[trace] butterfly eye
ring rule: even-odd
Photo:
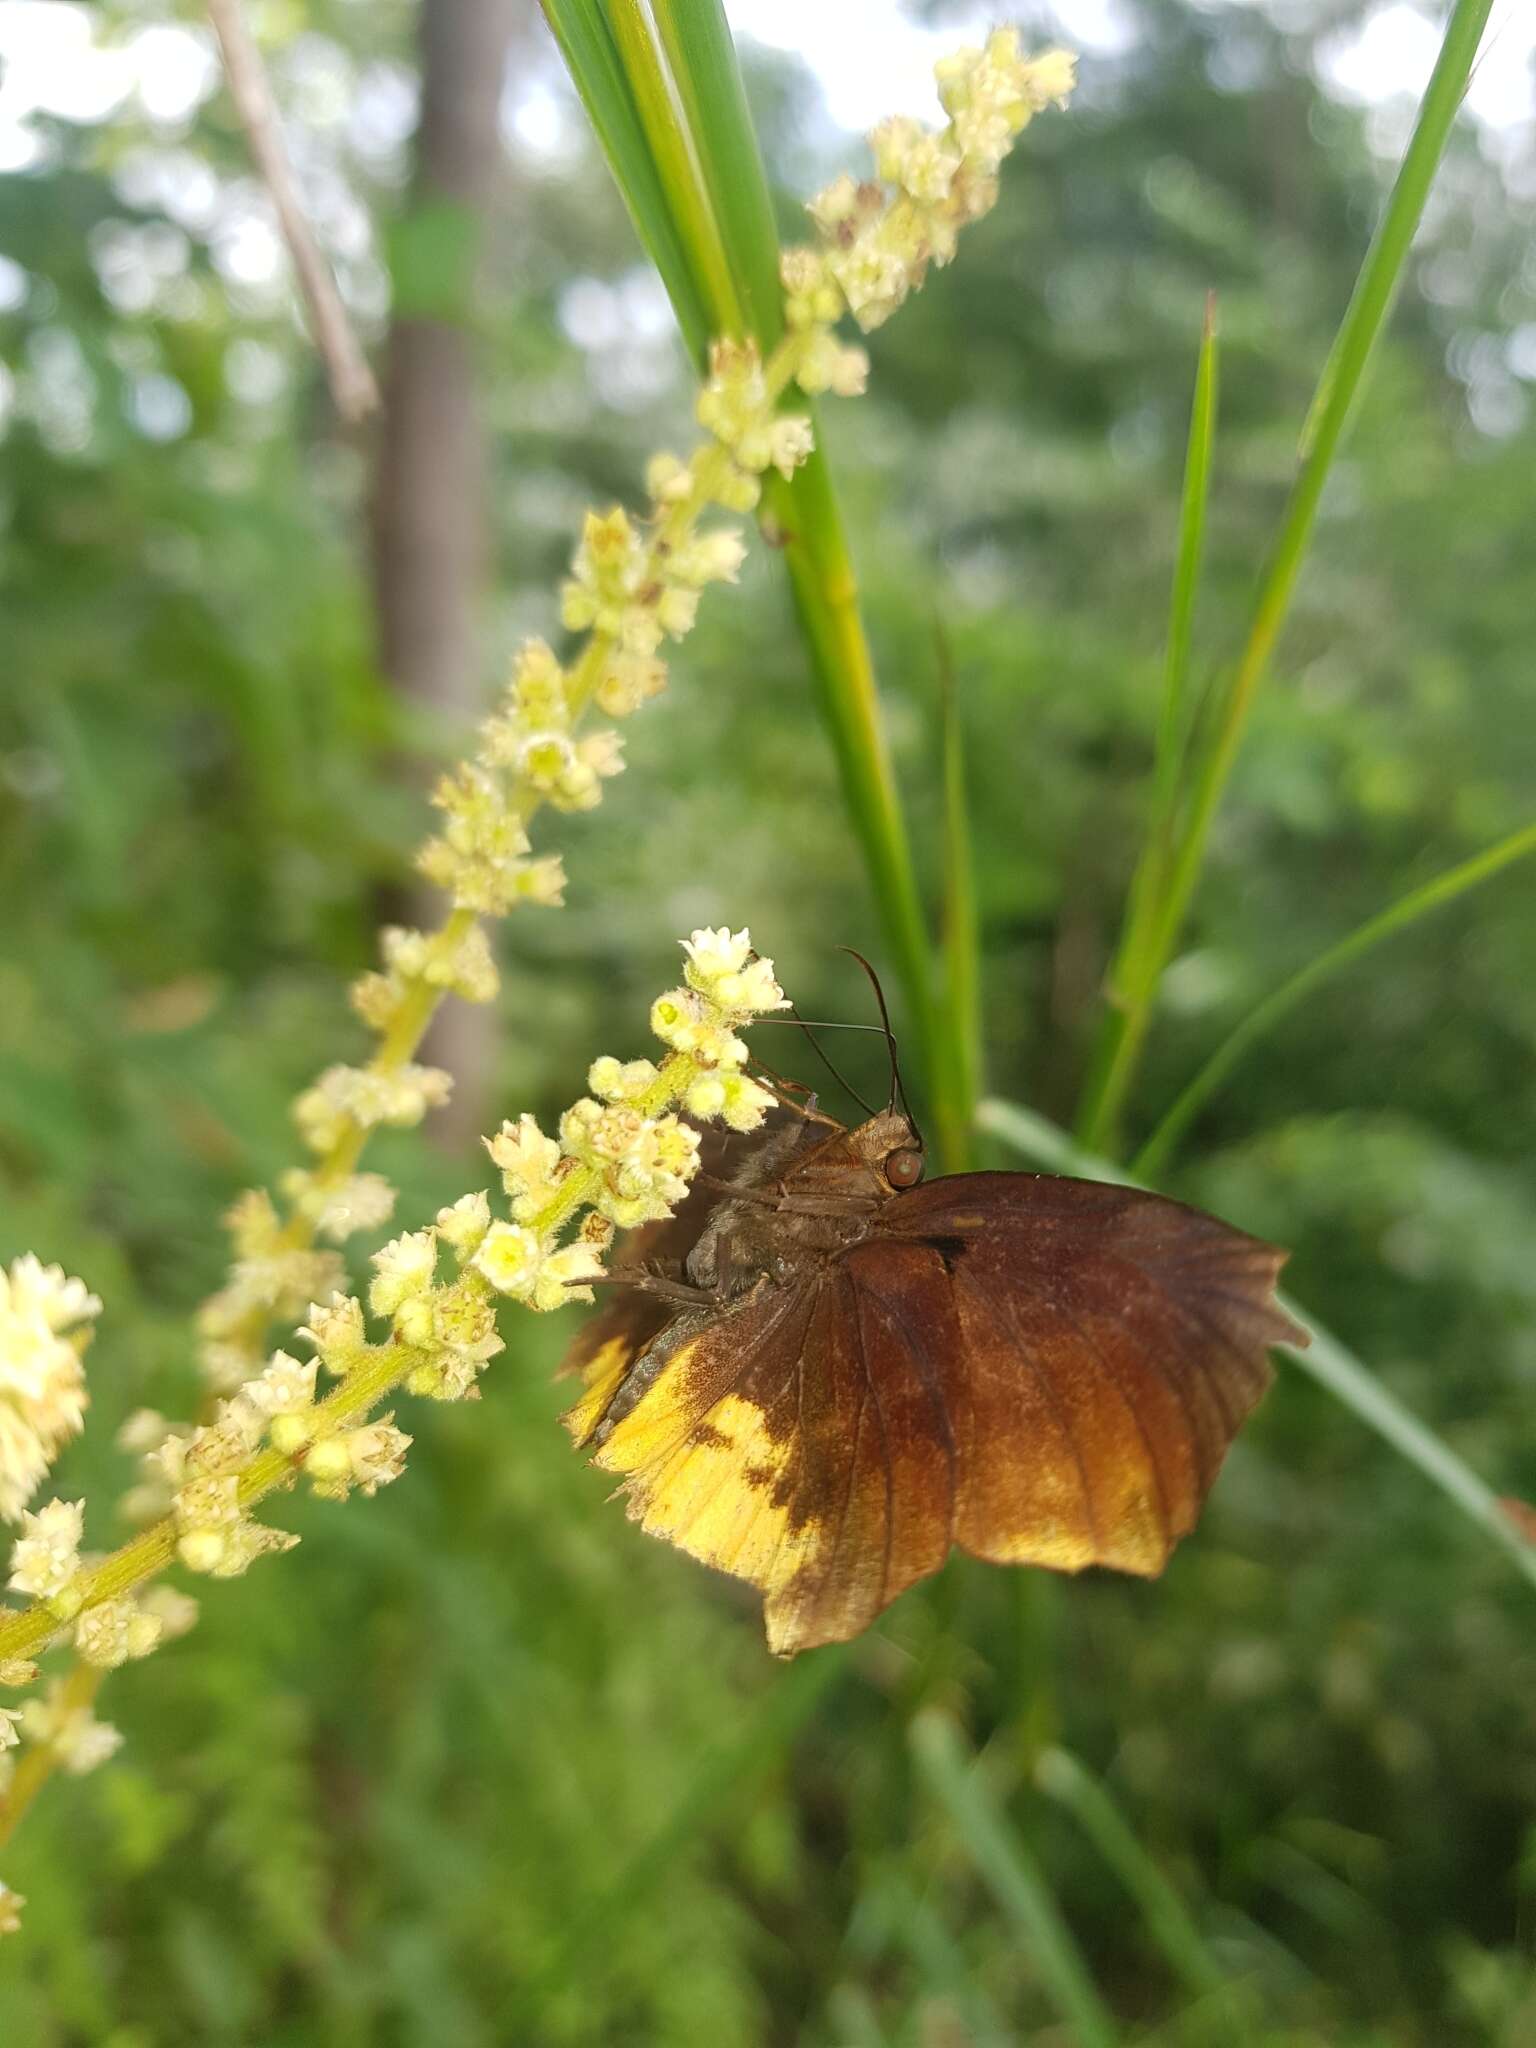
[[[924,1160],[921,1150],[904,1146],[895,1150],[888,1155],[884,1163],[885,1176],[892,1187],[902,1189],[913,1187],[923,1178]]]

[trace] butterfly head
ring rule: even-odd
[[[852,1133],[853,1142],[863,1162],[880,1183],[895,1193],[914,1187],[923,1179],[925,1166],[923,1145],[915,1124],[905,1110],[890,1108],[874,1115]]]

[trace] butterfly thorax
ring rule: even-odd
[[[729,1301],[768,1283],[791,1281],[868,1237],[880,1211],[896,1192],[885,1177],[883,1163],[893,1152],[916,1145],[914,1130],[906,1116],[886,1111],[851,1131],[819,1120],[797,1123],[777,1132],[741,1165],[733,1179],[741,1196],[725,1196],[685,1262],[688,1281]]]

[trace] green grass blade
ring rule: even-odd
[[[1125,1041],[1146,1029],[1149,1013],[1135,1001],[1148,973],[1172,851],[1180,791],[1180,769],[1186,747],[1188,686],[1195,606],[1203,551],[1214,450],[1218,381],[1218,354],[1214,295],[1207,300],[1188,431],[1178,539],[1168,621],[1163,691],[1154,761],[1154,781],[1147,830],[1129,890],[1124,928],[1105,982],[1108,1011],[1077,1121],[1085,1142],[1101,1143],[1118,1116],[1120,1100],[1110,1087],[1128,1082],[1133,1049]]]
[[[541,5],[643,245],[665,284],[691,357],[702,362],[710,339],[711,321],[670,210],[619,52],[598,0],[541,0]]]
[[[603,7],[673,223],[708,316],[710,334],[740,337],[746,330],[743,309],[677,87],[667,65],[646,0],[603,0]]]
[[[1078,2048],[1115,2048],[1121,2037],[1116,2021],[1096,1989],[1087,1966],[1035,1860],[995,1803],[974,1760],[968,1756],[953,1722],[931,1710],[918,1716],[911,1729],[914,1754],[922,1777],[948,1815],[973,1864],[1006,1913],[1020,1928],[1048,1997],[1072,2029]]]
[[[1161,976],[1172,954],[1201,870],[1212,823],[1226,789],[1257,690],[1266,674],[1308,550],[1322,493],[1393,302],[1491,10],[1492,0],[1456,0],[1402,166],[1369,249],[1314,400],[1305,454],[1259,587],[1246,642],[1192,767],[1187,811],[1135,985],[1104,1021],[1086,1112],[1078,1121],[1086,1143],[1104,1144],[1113,1132],[1138,1061]]]
[[[848,815],[860,845],[885,937],[900,982],[921,1068],[931,1088],[936,1085],[932,952],[909,838],[884,728],[874,666],[862,615],[848,541],[817,421],[817,449],[791,480],[770,476],[763,503],[782,544],[801,631],[810,655],[823,718],[831,735]],[[727,230],[726,256],[747,311],[747,327],[766,352],[782,333],[777,244],[769,188],[731,37],[716,0],[655,0],[656,22],[675,80],[671,116],[687,123],[689,151],[718,225]],[[651,98],[660,117],[660,89],[646,88]],[[634,61],[650,61],[636,39]]]
[[[1282,1305],[1311,1332],[1311,1344],[1305,1351],[1281,1346],[1292,1363],[1310,1376],[1415,1466],[1508,1555],[1531,1584],[1536,1587],[1536,1549],[1516,1529],[1491,1490],[1447,1444],[1407,1409],[1345,1345],[1323,1328],[1308,1309],[1283,1296]],[[1082,1149],[1061,1128],[1020,1105],[990,1097],[978,1107],[978,1127],[1032,1161],[1055,1171],[1129,1185],[1141,1184],[1130,1173]]]
[[[783,332],[778,240],[773,207],[733,41],[720,0],[652,0],[655,19],[698,156],[701,171],[749,327],[767,353]]]
[[[1057,1747],[1045,1750],[1036,1762],[1035,1781],[1039,1789],[1071,1813],[1140,1909],[1148,1930],[1172,1970],[1190,1991],[1200,1997],[1233,1989],[1176,1891],[1151,1859],[1103,1786],[1074,1757]]]
[[[1253,1047],[1309,995],[1388,938],[1536,850],[1535,822],[1407,893],[1309,963],[1258,1005],[1214,1052],[1168,1110],[1132,1163],[1132,1171],[1140,1178],[1157,1178],[1173,1147],[1199,1109],[1218,1090]]]
[[[899,1870],[892,1869],[881,1880],[881,1904],[893,1937],[904,1947],[911,1958],[925,1993],[950,2005],[967,2031],[964,2036],[968,2048],[1010,2048],[1014,2038],[993,2001],[980,1986],[963,1948],[933,1906],[916,1891]]]
[[[934,1086],[936,1030],[931,949],[904,812],[890,754],[872,653],[863,621],[856,577],[830,469],[819,445],[816,450],[790,481],[773,477],[765,498],[781,537],[799,624],[809,651],[823,717],[831,735],[844,797],[902,990],[920,1068],[931,1090]]]
[[[1219,356],[1214,293],[1208,297],[1202,331],[1186,454],[1177,553],[1170,605],[1163,700],[1156,755],[1156,786],[1159,809],[1170,814],[1177,794],[1179,761],[1184,747],[1194,617],[1204,548],[1217,421]]]
[[[944,825],[944,884],[941,938],[943,968],[943,1001],[939,1016],[940,1036],[936,1046],[938,1082],[935,1092],[941,1158],[946,1171],[962,1171],[967,1164],[981,1073],[981,955],[965,766],[964,737],[951,649],[942,628],[936,636],[942,689]]]

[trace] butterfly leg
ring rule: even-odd
[[[646,1269],[627,1272],[616,1272],[579,1283],[591,1287],[618,1286],[628,1287],[681,1307],[702,1308],[717,1308],[724,1305],[722,1298],[716,1291],[698,1287],[660,1271]]]

